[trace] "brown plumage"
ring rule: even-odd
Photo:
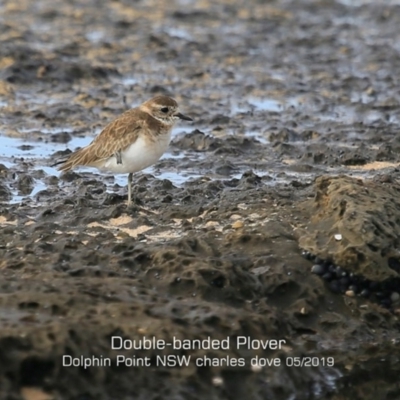
[[[74,152],[66,159],[55,163],[61,171],[68,171],[77,166],[89,166],[116,173],[129,173],[128,180],[128,204],[131,204],[131,187],[132,173],[139,171],[151,165],[159,159],[166,149],[170,140],[171,130],[177,119],[192,120],[179,112],[178,105],[174,99],[166,96],[156,96],[136,108],[126,111],[105,127],[101,133],[87,146]]]
[[[153,135],[156,135],[160,129],[160,124],[147,114],[137,109],[133,109],[125,112],[104,128],[101,132],[89,145],[74,152],[69,157],[58,169],[62,171],[68,171],[78,165],[85,166],[90,166],[97,167],[98,163],[110,158],[118,152],[122,151],[135,142],[140,134],[145,135],[147,139],[151,140]]]

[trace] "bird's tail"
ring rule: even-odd
[[[51,167],[57,167],[57,169],[63,172],[66,172],[79,165],[87,165],[88,147],[86,147],[76,151],[69,155],[68,159],[63,159],[58,161],[51,165]]]
[[[50,167],[56,167],[60,165],[65,163],[68,160],[66,159],[62,160],[60,160],[50,165]],[[58,169],[62,168],[60,167],[56,168]]]

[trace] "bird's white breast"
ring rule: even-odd
[[[137,140],[123,151],[121,153],[122,164],[117,164],[117,158],[113,156],[106,160],[103,166],[98,169],[118,173],[133,173],[144,169],[154,164],[162,155],[166,150],[169,144],[171,136],[171,131],[166,134],[161,135],[154,141],[147,141],[140,135]]]

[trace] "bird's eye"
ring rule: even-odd
[[[167,113],[169,111],[168,107],[164,107],[160,109],[162,111],[160,112]]]

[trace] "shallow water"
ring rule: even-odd
[[[27,162],[34,161],[33,170],[43,170],[47,176],[54,176],[59,177],[61,173],[55,168],[49,166],[54,160],[51,156],[57,151],[68,149],[74,150],[77,148],[87,146],[93,139],[93,137],[73,137],[67,144],[42,141],[31,141],[25,138],[13,138],[4,136],[0,136],[0,163],[9,168],[16,167],[22,158]],[[200,177],[202,175],[191,172],[183,171],[179,173],[172,170],[160,170],[156,165],[143,170],[143,173],[148,173],[153,175],[160,179],[169,179],[174,185],[179,186],[191,179]],[[28,196],[24,195],[19,195],[15,189],[11,189],[12,195],[11,203],[17,203],[28,198],[32,198],[40,191],[46,189],[47,185],[42,179],[35,179],[32,187],[32,191]],[[115,174],[114,177],[114,182],[108,184],[107,192],[114,192],[115,191],[111,188],[115,183],[123,187],[127,185],[127,174]],[[174,159],[179,160],[188,156],[187,152],[178,153],[166,152],[159,160]],[[94,168],[79,167],[76,171],[95,173],[99,172]],[[182,133],[186,130],[182,128],[175,131],[174,136]],[[58,133],[57,129],[47,131],[48,134]],[[102,174],[105,176],[111,176],[111,174]],[[29,130],[25,130],[24,133],[29,133]],[[104,179],[105,182],[111,182],[107,179]],[[60,130],[61,133],[67,130]]]
[[[352,246],[365,258],[365,274],[390,269],[387,257],[372,269],[371,257],[396,253],[398,219],[394,192],[398,186],[400,107],[397,81],[399,40],[398,2],[294,0],[250,3],[242,0],[146,2],[99,2],[88,0],[79,5],[63,0],[29,2],[22,0],[5,6],[0,21],[4,45],[0,51],[0,163],[10,169],[0,175],[1,211],[0,273],[1,277],[0,315],[5,329],[0,334],[0,351],[15,362],[0,366],[0,395],[17,382],[33,383],[27,371],[46,371],[33,382],[39,387],[54,388],[55,397],[111,399],[117,385],[126,398],[133,396],[205,399],[288,399],[397,398],[398,362],[390,356],[398,343],[398,303],[387,309],[376,299],[332,291],[331,282],[310,273],[315,259],[302,258],[302,240],[317,252],[340,257]],[[109,355],[108,335],[116,330],[133,337],[144,334],[195,338],[220,335],[287,338],[290,345],[284,355],[334,356],[335,368],[245,370],[212,368],[204,374],[199,369],[155,368],[147,371],[106,369],[83,375],[81,369],[55,369],[65,348],[81,353]],[[175,127],[172,144],[157,164],[137,174],[136,189],[144,210],[126,208],[126,175],[111,176],[90,168],[77,169],[79,184],[56,178],[61,174],[50,166],[54,152],[85,146],[117,115],[158,93],[171,93],[194,122]],[[7,321],[9,311],[20,317],[27,298],[39,308],[31,311],[32,322]],[[34,313],[43,314],[50,323],[35,325]],[[364,236],[357,233],[363,221],[371,221]],[[340,219],[346,207],[355,211],[346,221]],[[217,356],[239,356],[234,347]],[[383,367],[393,374],[366,373]],[[36,357],[38,353],[48,356],[49,366]],[[33,185],[21,186],[33,176]],[[160,386],[167,373],[171,380]],[[395,215],[391,221],[385,207]]]

